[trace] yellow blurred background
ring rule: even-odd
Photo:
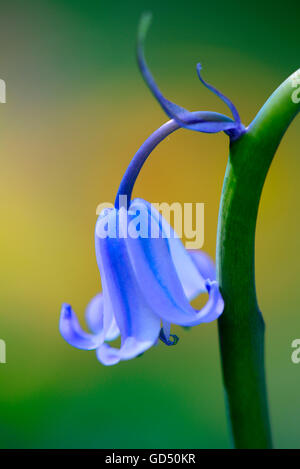
[[[188,6],[167,1],[115,2],[111,5],[101,1],[13,1],[1,6],[0,35],[0,76],[7,83],[7,104],[1,104],[1,168],[0,295],[1,301],[0,336],[7,344],[7,364],[0,364],[0,446],[4,448],[138,448],[222,448],[230,445],[225,415],[216,323],[187,330],[176,329],[181,341],[175,348],[157,347],[138,359],[107,368],[98,363],[94,352],[83,352],[68,346],[59,335],[58,322],[61,302],[70,302],[82,320],[87,302],[101,289],[94,251],[94,231],[97,204],[113,200],[121,178],[132,156],[148,135],[167,119],[143,83],[135,62],[135,36],[139,16],[146,8],[153,11],[154,23],[147,40],[146,54],[153,72],[166,97],[191,110],[212,110],[229,114],[223,104],[200,84],[196,77],[195,64],[202,60],[205,78],[229,96],[239,109],[244,124],[248,125],[268,97],[285,78],[299,67],[298,38],[299,3],[287,0],[284,6],[273,2],[253,2],[243,5],[236,1],[207,3],[190,1]],[[300,447],[298,416],[300,409],[300,366],[291,362],[291,341],[300,337],[299,241],[299,120],[295,120],[283,141],[272,166],[264,189],[257,228],[256,259],[258,298],[267,326],[266,348],[267,374],[274,438],[276,447]],[[218,207],[228,152],[228,138],[224,135],[207,135],[180,130],[159,146],[144,166],[133,193],[152,202],[205,202],[205,250],[214,258]]]

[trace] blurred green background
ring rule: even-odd
[[[83,352],[68,346],[58,334],[58,321],[61,302],[70,302],[82,320],[86,303],[100,290],[100,279],[95,260],[93,235],[98,203],[113,200],[122,175],[133,154],[148,135],[167,119],[143,83],[135,61],[135,38],[139,16],[145,10],[153,11],[154,21],[147,40],[146,54],[153,72],[166,96],[191,110],[212,110],[229,113],[223,104],[200,84],[196,77],[195,66],[198,61],[203,62],[205,78],[231,97],[240,111],[244,124],[248,124],[273,90],[290,74],[299,68],[299,2],[252,1],[242,4],[237,0],[206,2],[201,1],[179,2],[151,0],[105,2],[100,0],[13,1],[1,3],[0,28],[0,77],[7,82],[7,104],[1,106],[1,167],[0,296],[1,300],[0,337],[7,343],[7,364],[0,364],[0,447],[8,448],[226,448],[230,446],[224,406],[216,323],[205,325],[188,331],[176,330],[181,339],[176,347],[156,347],[141,358],[107,368],[98,363],[94,352]],[[258,297],[266,322],[267,375],[275,445],[279,447],[300,447],[300,366],[291,363],[291,341],[300,337],[299,239],[299,172],[299,119],[291,127],[278,152],[265,185],[259,216],[256,247]],[[224,135],[204,135],[182,130],[174,134],[155,151],[143,169],[134,194],[153,202],[205,202],[205,250],[214,257],[218,207],[228,150],[228,141]]]

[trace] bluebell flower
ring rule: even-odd
[[[135,199],[129,205],[105,210],[100,214],[96,224],[95,234],[96,256],[101,276],[103,293],[96,296],[87,307],[86,320],[91,333],[85,332],[81,327],[77,318],[70,305],[66,304],[62,306],[60,322],[60,332],[67,342],[77,348],[87,350],[95,349],[98,359],[105,365],[113,365],[122,360],[128,360],[141,354],[157,343],[158,338],[167,345],[174,345],[179,339],[170,333],[171,324],[186,326],[192,326],[216,320],[222,312],[224,304],[217,284],[214,265],[207,255],[199,251],[187,251],[168,223],[151,204],[141,199]],[[202,293],[208,293],[208,300],[204,307],[198,311],[191,306],[190,301]],[[121,334],[121,348],[112,347],[109,343]]]
[[[242,135],[245,130],[235,106],[225,96],[203,80],[199,64],[197,69],[200,80],[229,106],[234,119],[214,112],[190,112],[163,97],[146,65],[143,53],[143,43],[149,23],[149,16],[144,16],[140,25],[138,45],[138,62],[146,82],[166,113],[171,119],[154,132],[141,146],[130,163],[119,186],[114,208],[103,210],[97,219],[95,234],[96,256],[102,282],[102,292],[92,299],[86,310],[86,321],[90,332],[86,332],[81,326],[71,306],[65,303],[62,307],[60,321],[60,331],[65,340],[75,347],[85,350],[96,350],[97,358],[105,365],[112,365],[138,356],[160,341],[167,345],[175,345],[179,338],[171,333],[171,324],[189,327],[216,320],[223,311],[224,305],[218,286],[214,264],[204,252],[186,250],[181,241],[167,222],[151,204],[141,199],[131,200],[134,184],[144,163],[153,150],[159,143],[173,132],[182,127],[192,130],[209,133],[224,131],[233,140]],[[197,312],[189,302],[202,293],[208,293],[208,300],[204,307]],[[120,336],[121,340],[120,348],[113,347],[109,343]]]
[[[144,55],[144,41],[151,22],[152,13],[147,13],[142,16],[139,26],[137,52],[137,58],[140,70],[147,85],[169,118],[173,119],[183,128],[206,133],[215,133],[223,131],[229,136],[232,141],[238,139],[246,130],[242,123],[238,112],[231,100],[203,79],[201,72],[202,67],[200,63],[197,64],[197,74],[202,84],[219,97],[229,108],[234,119],[232,119],[220,113],[199,111],[195,112],[191,112],[165,98],[158,87],[146,63]]]

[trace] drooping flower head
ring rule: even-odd
[[[171,120],[159,128],[147,139],[136,153],[127,169],[119,187],[114,208],[102,210],[96,223],[95,236],[96,256],[102,282],[102,293],[98,294],[88,305],[86,313],[86,320],[91,333],[84,331],[70,305],[63,303],[60,320],[60,331],[65,340],[75,347],[85,350],[96,350],[97,358],[105,365],[110,365],[139,356],[160,340],[167,345],[175,345],[179,338],[171,333],[171,323],[183,326],[194,326],[217,319],[223,311],[224,305],[216,279],[214,264],[204,252],[187,250],[171,227],[158,211],[150,203],[140,199],[131,200],[133,186],[146,159],[157,145],[170,134],[181,127],[202,132],[213,133],[224,131],[234,140],[245,131],[235,107],[225,96],[203,81],[198,67],[199,78],[206,86],[217,94],[231,109],[234,120],[221,114],[209,112],[189,112],[164,98],[154,81],[145,63],[142,45],[149,22],[149,16],[142,19],[139,33],[138,50],[138,60],[143,75],[150,88]],[[201,293],[208,293],[208,301],[202,309],[197,312],[189,302]],[[118,337],[122,338],[120,348],[113,347],[108,343]]]
[[[171,323],[186,326],[193,326],[214,320],[223,312],[223,302],[215,277],[214,265],[207,255],[198,251],[187,251],[170,226],[153,205],[141,199],[135,199],[127,206],[103,210],[97,221],[95,232],[96,256],[101,276],[103,293],[97,295],[88,306],[86,314],[87,323],[93,334],[86,333],[81,327],[70,305],[64,304],[61,312],[60,331],[66,341],[77,348],[88,350],[96,349],[98,359],[105,365],[110,365],[136,357],[155,344],[159,338],[167,345],[173,345],[179,338],[170,334]],[[209,293],[209,298],[203,309],[196,311],[190,304],[190,300],[202,293]],[[121,348],[113,348],[107,343],[115,338],[121,333]]]

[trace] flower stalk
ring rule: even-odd
[[[223,374],[228,411],[234,446],[238,448],[268,448],[272,447],[265,377],[264,354],[264,322],[257,303],[255,283],[255,234],[258,209],[263,187],[268,171],[281,140],[293,119],[300,110],[300,105],[292,99],[295,73],[285,81],[272,95],[244,134],[230,145],[230,153],[224,181],[219,215],[217,249],[217,275],[225,305],[224,314],[218,319]]]
[[[142,145],[136,153],[130,163],[123,177],[118,190],[115,202],[115,207],[119,209],[119,203],[120,197],[126,195],[128,204],[130,204],[133,188],[136,180],[146,160],[156,146],[172,133],[180,128],[179,124],[178,124],[172,119],[164,124],[151,135]]]

